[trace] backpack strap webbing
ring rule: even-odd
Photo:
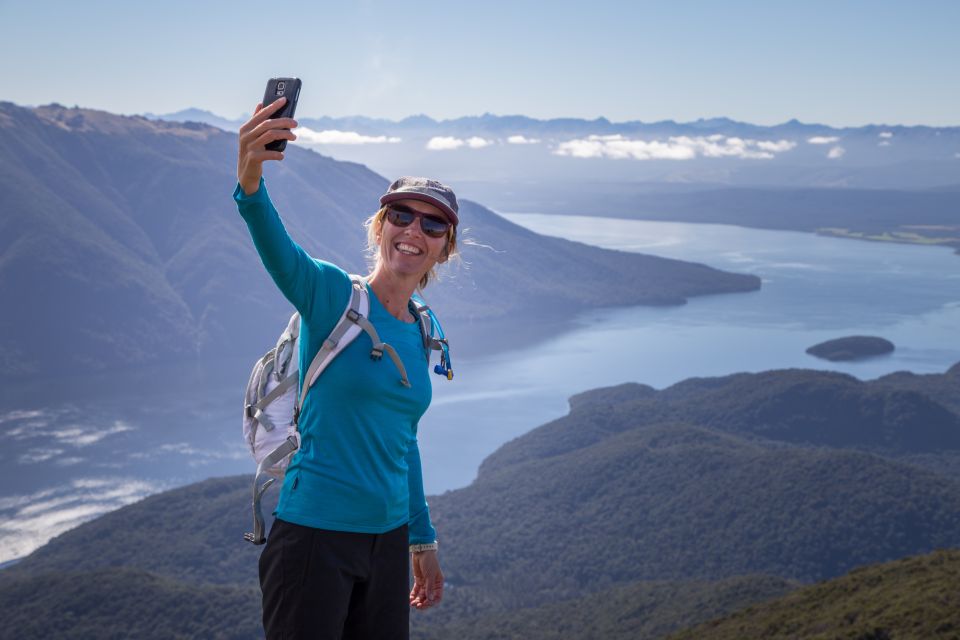
[[[381,360],[384,351],[389,355],[401,375],[401,383],[406,387],[411,387],[403,364],[394,348],[390,345],[381,341],[376,330],[365,316],[359,316],[352,320],[366,332],[370,337],[373,343],[371,354],[371,358],[375,360]]]
[[[440,363],[434,367],[434,373],[445,376],[449,380],[453,380],[453,372],[450,359],[449,346],[442,328],[436,316],[429,306],[416,294],[410,300],[411,309],[420,322],[420,328],[427,360],[429,365],[431,350],[440,351]]]
[[[300,448],[299,433],[295,432],[293,436],[288,437],[282,444],[264,458],[258,465],[253,487],[253,499],[254,531],[250,533],[244,533],[244,539],[256,545],[264,544],[266,540],[265,520],[262,511],[261,499],[264,492],[275,482],[275,478],[271,477],[261,484],[261,480],[266,476],[266,470]]]
[[[246,407],[247,414],[259,423],[268,431],[272,431],[276,427],[263,410],[270,404],[285,393],[289,388],[299,381],[295,372],[285,378],[275,387],[270,392],[265,395],[256,403]]]
[[[376,329],[362,313],[369,311],[369,298],[365,279],[360,276],[351,275],[352,286],[350,300],[342,316],[313,359],[303,379],[303,386],[300,390],[294,412],[294,433],[258,464],[253,487],[254,532],[243,535],[246,540],[258,545],[265,543],[265,522],[262,511],[261,500],[263,494],[276,480],[271,477],[260,483],[265,478],[267,470],[300,448],[298,421],[308,391],[332,359],[362,330],[369,335],[373,344],[371,358],[378,361],[386,351],[400,373],[402,385],[411,387],[404,365],[393,347],[381,341]],[[248,406],[248,411],[256,410],[253,415],[258,421],[267,420],[265,415],[258,415],[267,405],[281,395],[298,378],[295,371],[255,405]],[[423,317],[415,306],[420,321],[426,347],[428,339]]]
[[[357,326],[369,335],[372,341],[371,358],[378,361],[386,351],[400,374],[402,384],[406,387],[411,387],[405,368],[394,348],[381,340],[375,328],[361,312],[361,308],[369,309],[368,294],[365,279],[360,276],[351,276],[352,288],[349,304],[338,322],[313,359],[308,369],[299,395],[295,413],[295,421],[298,419],[309,390],[331,359],[331,354],[338,353],[337,348],[353,326]]]

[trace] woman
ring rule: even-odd
[[[420,178],[400,178],[380,200],[382,208],[368,222],[368,236],[377,260],[367,280],[370,303],[369,317],[383,341],[393,346],[403,362],[410,382],[409,388],[398,383],[397,371],[389,359],[371,361],[369,337],[362,333],[326,368],[320,381],[309,389],[300,417],[301,446],[287,469],[274,523],[259,562],[266,638],[408,638],[409,607],[424,611],[442,601],[443,577],[437,555],[436,537],[424,495],[416,435],[418,421],[431,401],[431,389],[418,321],[409,307],[412,294],[430,280],[434,267],[456,253],[457,200],[448,186]],[[262,162],[283,159],[283,153],[264,149],[274,140],[295,140],[293,118],[269,119],[286,101],[281,99],[265,107],[258,105],[252,118],[241,127],[237,185],[234,197],[268,273],[301,315],[299,367],[302,372],[338,320],[349,299],[352,286],[348,274],[335,265],[310,258],[287,234],[262,181]],[[407,599],[410,560],[416,579]]]

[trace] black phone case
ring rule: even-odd
[[[274,114],[271,119],[294,117],[301,86],[301,81],[297,78],[272,78],[268,81],[262,103],[264,108],[281,97],[287,97],[287,102],[280,111]],[[265,149],[275,151],[284,151],[287,141],[282,139],[266,144]]]

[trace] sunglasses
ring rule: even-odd
[[[401,228],[409,226],[416,218],[420,218],[420,225],[422,232],[428,236],[435,238],[443,238],[446,234],[451,224],[446,220],[437,216],[413,210],[403,205],[391,205],[387,208],[386,215],[386,219],[393,225]]]

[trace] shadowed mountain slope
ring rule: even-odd
[[[0,370],[5,375],[99,369],[114,366],[238,354],[238,345],[250,345],[250,357],[274,340],[290,310],[265,273],[230,196],[235,184],[236,136],[205,124],[154,121],[56,105],[30,109],[0,102],[0,298],[14,301],[0,318]],[[468,235],[484,246],[464,246],[465,265],[442,285],[428,289],[428,298],[454,328],[519,314],[545,316],[584,305],[681,304],[688,295],[756,290],[760,280],[678,261],[604,250],[528,232],[474,203],[464,201],[462,216]],[[363,221],[373,212],[389,181],[361,165],[339,161],[293,146],[283,163],[267,166],[268,188],[292,236],[312,254],[334,262],[351,271],[365,271]]]

